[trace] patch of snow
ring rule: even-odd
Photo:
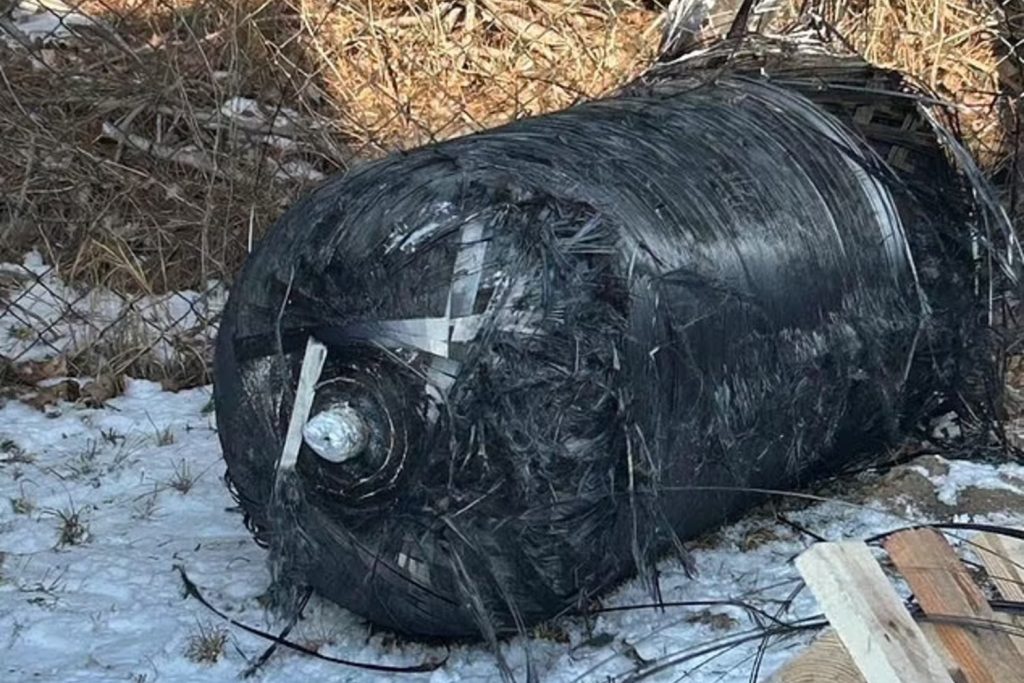
[[[211,342],[216,334],[216,321],[226,302],[228,288],[219,282],[210,281],[205,292],[185,291],[129,299],[110,291],[96,288],[85,291],[65,284],[56,269],[45,264],[37,251],[27,254],[22,264],[0,264],[0,275],[7,274],[19,282],[16,286],[0,293],[0,356],[19,361],[38,360],[83,350],[102,342],[121,340],[123,348],[149,349],[150,357],[157,362],[171,362],[178,353],[176,343],[183,340]]]
[[[1005,490],[1024,495],[1024,466],[1008,463],[996,466],[978,462],[956,460],[947,462],[949,470],[944,474],[933,474],[921,466],[913,468],[932,481],[936,488],[938,500],[945,505],[954,506],[959,503],[959,494],[964,490],[970,488],[979,488],[993,490]]]
[[[300,124],[307,128],[315,129],[319,126],[314,122],[306,122],[296,110],[290,108],[265,106],[257,101],[246,97],[232,97],[221,104],[219,111],[223,117],[231,119],[248,128],[268,129],[276,133],[282,133],[293,132]]]
[[[21,0],[8,12],[14,29],[30,42],[46,45],[66,39],[74,35],[74,27],[97,26],[96,20],[78,10],[56,0]],[[18,45],[20,40],[0,29],[0,36],[10,46]]]
[[[327,176],[318,170],[309,162],[302,160],[290,160],[279,164],[275,174],[275,178],[288,181],[303,180],[314,182],[318,182],[325,179]]]

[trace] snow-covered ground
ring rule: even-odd
[[[124,393],[100,406],[37,401],[0,398],[0,681],[233,681],[269,644],[228,624],[193,599],[184,597],[180,565],[213,604],[241,622],[270,631],[279,629],[259,600],[269,581],[264,551],[253,542],[221,479],[223,468],[208,387],[170,394],[151,382],[128,381]],[[758,637],[766,621],[729,602],[744,603],[789,623],[819,612],[790,561],[813,541],[800,527],[828,540],[861,538],[918,521],[983,521],[1024,526],[1024,467],[943,461],[933,457],[853,485],[836,499],[788,511],[789,526],[760,513],[695,544],[692,555],[699,575],[690,579],[676,559],[660,565],[663,601],[703,603],[656,610],[648,608],[606,612],[593,619],[567,619],[503,644],[502,654],[519,680],[525,680],[529,660],[541,681],[624,681],[676,661],[645,680],[717,682],[764,680],[812,637],[811,633],[768,641]],[[102,290],[80,292],[67,285],[34,253],[21,264],[0,264],[6,284],[0,292],[0,358],[38,361],[102,342],[118,326],[162,361],[172,357],[178,336],[210,340],[216,328],[208,324],[223,306],[223,288],[127,300]],[[444,666],[427,673],[390,675],[325,662],[282,649],[256,675],[263,681],[490,681],[500,678],[496,655],[484,645],[438,647],[402,642],[387,634],[373,634],[361,619],[315,597],[290,639],[323,654],[366,663],[405,666],[444,660]],[[649,604],[650,592],[631,582],[603,600],[606,608]],[[21,328],[46,331],[44,338],[21,332]]]
[[[47,359],[55,354],[72,354],[97,346],[146,349],[146,353],[156,364],[173,362],[178,342],[187,341],[194,344],[211,342],[216,333],[215,322],[226,302],[227,288],[220,283],[211,280],[203,292],[183,291],[152,296],[126,297],[102,288],[82,289],[65,283],[55,267],[44,262],[39,252],[29,252],[20,264],[0,263],[0,298],[0,356],[19,361]]]
[[[239,620],[261,628],[277,629],[257,600],[269,581],[264,551],[252,542],[221,480],[223,469],[206,388],[168,394],[150,382],[130,381],[124,394],[102,409],[63,405],[59,414],[46,414],[12,399],[0,409],[0,681],[232,681],[268,643],[224,624],[196,600],[183,598],[182,581],[173,566],[180,563],[209,600]],[[713,605],[650,610],[640,609],[603,614],[590,623],[570,618],[528,639],[515,639],[504,645],[506,658],[523,681],[527,650],[543,682],[623,680],[643,662],[677,656],[759,631],[742,608]],[[1001,523],[1024,524],[1024,468],[931,460],[928,466],[910,466],[875,490],[886,503],[825,502],[787,513],[790,520],[828,539],[859,538],[907,524],[908,519],[954,519],[953,504],[989,490],[998,494],[987,518]],[[801,585],[791,561],[811,540],[766,516],[755,515],[700,544],[693,553],[700,575],[688,579],[674,559],[661,564],[664,601],[743,600],[775,614]],[[315,598],[292,638],[332,656],[380,664],[411,665],[447,655],[444,648],[397,642],[386,634],[373,635],[359,618]],[[499,678],[493,654],[482,644],[452,647],[445,665],[434,672],[390,676],[325,662],[282,650],[257,675],[260,681],[487,681]],[[650,681],[748,681],[762,641],[756,639],[667,669]],[[764,654],[759,680],[763,680],[812,636],[770,643]],[[885,486],[904,491],[907,479],[927,483],[928,500],[913,514]],[[637,584],[628,584],[606,600],[607,606],[647,603],[651,597]],[[228,636],[217,662],[204,662],[196,651],[203,634]],[[801,590],[781,619],[790,620],[817,614],[812,596]],[[1016,506],[1016,514],[1001,513],[995,508]]]

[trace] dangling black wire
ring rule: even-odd
[[[408,666],[393,666],[355,661],[328,656],[287,639],[287,634],[294,624],[289,625],[286,631],[280,635],[275,635],[245,624],[225,614],[210,603],[202,594],[198,587],[187,575],[182,565],[177,564],[173,566],[181,577],[186,596],[194,598],[210,611],[228,623],[251,634],[279,645],[320,660],[366,670],[387,673],[421,673],[434,671],[444,666],[447,661],[447,654],[443,659],[424,662],[418,665]],[[260,665],[272,655],[272,647],[260,657]],[[304,606],[311,593],[307,592],[302,604]]]

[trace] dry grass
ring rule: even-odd
[[[856,50],[875,63],[905,72],[958,106],[964,132],[981,164],[990,166],[998,161],[1007,138],[1007,129],[1005,88],[1016,87],[1005,79],[1017,69],[1016,59],[1005,56],[1008,28],[1005,8],[990,0],[859,0],[833,10],[832,22]]]
[[[801,9],[817,18],[824,33],[831,33],[842,44],[880,66],[900,71],[956,107],[965,137],[983,165],[990,168],[1005,155],[1005,144],[1014,126],[1013,99],[1024,90],[1024,81],[1021,77],[1021,60],[1012,47],[1024,37],[1024,2],[1013,0],[779,0],[776,9],[750,21],[754,29],[779,30],[797,20]],[[719,0],[718,11],[712,20],[712,33],[722,34],[728,28],[739,0]]]
[[[84,519],[81,511],[72,506],[65,509],[48,511],[58,519],[58,548],[81,545],[89,541],[90,537],[90,532],[88,524]]]
[[[199,477],[192,469],[188,461],[180,460],[174,465],[174,473],[168,482],[168,486],[177,491],[182,495],[187,495],[193,488],[197,482]]]
[[[133,296],[204,287],[210,279],[231,280],[250,245],[318,177],[345,168],[356,160],[553,110],[605,92],[635,75],[653,58],[659,41],[659,3],[636,0],[86,0],[81,7],[102,24],[77,28],[78,38],[29,50],[0,46],[0,239],[0,261],[17,261],[29,248],[37,247],[67,282],[104,287]],[[1019,60],[1009,51],[1019,11],[996,0],[819,0],[808,5],[870,60],[905,71],[956,103],[978,158],[994,169],[1005,155],[1017,119],[1003,92],[1020,88]],[[203,378],[207,349],[188,347],[171,372],[146,359],[147,340],[123,333],[77,355],[75,371]],[[222,107],[240,96],[262,105],[259,114],[230,116]],[[778,26],[794,18],[800,0],[783,0],[767,20]],[[718,26],[728,20],[736,0],[721,0]]]
[[[10,500],[13,513],[17,515],[30,515],[35,509],[35,503],[29,498],[24,495],[19,496]]]
[[[608,90],[636,73],[655,55],[657,13],[637,2],[608,3],[597,0],[463,0],[457,1],[357,0],[339,4],[322,0],[302,0],[300,13],[309,50],[323,66],[326,90],[346,128],[358,138],[361,150],[381,151],[397,146],[420,144],[485,128],[513,119],[558,109]]]
[[[624,81],[649,59],[657,37],[643,34],[656,16],[635,4],[570,0],[522,3],[505,0],[430,3],[393,0],[259,2],[253,1],[91,0],[83,6],[105,26],[63,48],[5,51],[0,103],[0,179],[15,191],[0,227],[0,259],[17,260],[28,248],[39,245],[66,280],[149,294],[204,286],[210,278],[229,278],[237,269],[249,245],[310,183],[302,174],[286,177],[297,161],[323,174],[335,171],[357,159],[558,108]],[[262,124],[222,116],[218,110],[236,96],[263,103],[267,120]],[[281,106],[297,113],[269,125]]]
[[[304,187],[300,179],[276,182],[266,177],[275,171],[272,145],[253,143],[250,133],[216,115],[220,105],[237,95],[259,97],[272,103],[295,97],[299,83],[290,80],[292,91],[269,92],[282,77],[272,48],[288,36],[262,33],[259,18],[246,19],[243,12],[255,2],[151,3],[127,2],[92,4],[92,13],[107,22],[110,29],[69,42],[69,48],[5,51],[0,88],[0,137],[5,141],[0,160],[0,179],[15,192],[0,230],[0,259],[16,260],[31,246],[41,246],[47,261],[58,265],[64,280],[147,294],[206,285],[206,281],[233,273],[245,254],[249,232],[264,228]],[[158,144],[165,149],[189,153],[170,160],[108,134],[111,128]],[[306,147],[297,154],[323,149],[311,134],[294,143]],[[283,20],[269,23],[272,28],[285,29]]]
[[[189,660],[197,664],[216,664],[224,655],[228,639],[228,633],[223,627],[204,624],[199,624],[196,632],[190,635],[186,646],[185,655]]]

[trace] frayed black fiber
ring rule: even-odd
[[[267,517],[274,520],[273,533],[269,534],[268,540],[271,573],[273,581],[266,595],[269,607],[284,619],[291,619],[297,615],[306,587],[310,584],[307,578],[310,568],[314,565],[317,552],[316,542],[305,530],[306,518],[305,483],[294,469],[286,469],[278,472],[267,510]]]
[[[233,288],[217,345],[215,391],[218,424],[230,480],[260,540],[269,544],[277,582],[292,586],[287,603],[308,586],[380,626],[416,636],[496,639],[560,614],[582,611],[616,583],[640,574],[657,593],[655,562],[682,543],[765,500],[755,489],[792,489],[864,460],[939,413],[958,412],[975,433],[990,434],[999,420],[1002,309],[1016,292],[1021,253],[1013,232],[940,105],[896,74],[798,42],[743,38],[656,65],[640,79],[602,100],[369,162],[327,182],[289,209],[252,254]],[[306,439],[293,472],[276,476],[305,346],[311,336],[329,347],[311,414],[322,426],[320,446]]]

